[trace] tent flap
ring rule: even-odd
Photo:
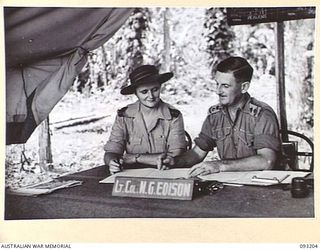
[[[75,78],[87,61],[87,53],[103,45],[117,31],[130,15],[132,10],[127,8],[4,8],[5,28],[6,74],[6,104],[7,144],[18,143],[25,143],[35,129],[48,115],[57,103],[65,94],[72,84]],[[27,99],[30,104],[27,108]]]

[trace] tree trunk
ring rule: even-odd
[[[170,37],[170,29],[169,25],[168,20],[169,9],[167,8],[166,7],[163,13],[163,35],[164,33],[163,40],[164,44],[163,59],[163,67],[162,67],[164,71],[170,71],[170,46],[171,42]]]

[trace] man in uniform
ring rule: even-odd
[[[253,73],[253,69],[245,59],[240,57],[231,57],[224,60],[217,65],[215,78],[218,97],[219,95],[219,104],[211,107],[203,124],[200,134],[195,140],[195,146],[190,150],[175,158],[168,157],[162,162],[173,167],[189,167],[194,166],[190,169],[189,176],[191,177],[226,171],[244,171],[272,169],[276,161],[277,153],[280,149],[279,128],[277,118],[272,108],[268,105],[251,97],[247,92]],[[200,164],[196,165],[204,160],[210,150],[211,151],[216,147],[221,160],[207,161]]]

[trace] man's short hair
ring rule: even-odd
[[[249,63],[248,64],[247,60],[241,57],[230,57],[222,61],[217,65],[216,70],[217,71],[225,73],[233,73],[234,76],[238,83],[246,82],[250,82],[253,74],[253,69]]]

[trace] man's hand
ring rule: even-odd
[[[122,169],[123,159],[111,159],[109,163],[109,170],[111,174],[114,174],[118,172],[122,171]]]
[[[201,175],[206,175],[220,172],[221,161],[206,161],[192,167],[189,172],[189,177],[195,177]]]

